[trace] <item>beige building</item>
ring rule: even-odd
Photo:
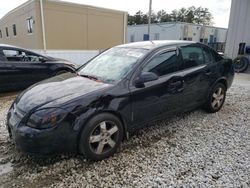
[[[56,50],[100,50],[120,44],[125,43],[126,39],[127,13],[125,12],[96,7],[54,0],[30,0],[6,14],[0,21],[0,43],[15,45],[31,49]]]

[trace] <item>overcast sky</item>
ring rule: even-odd
[[[228,27],[228,23],[229,17],[230,12],[231,0],[153,0],[152,10],[157,11],[163,9],[169,13],[174,9],[178,9],[184,7],[186,8],[192,6],[197,6],[195,7],[201,6],[208,9],[212,13],[214,18],[213,23],[214,21],[214,26],[223,27]],[[148,9],[149,0],[64,0],[66,1],[97,6],[102,7],[121,10],[126,11],[130,14],[133,14],[139,10],[141,10],[146,13]],[[5,0],[1,3],[0,10],[0,18],[6,14],[9,10],[10,11],[27,0]]]

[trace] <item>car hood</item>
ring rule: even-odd
[[[44,56],[49,60],[46,62],[50,62],[57,63],[66,64],[72,67],[76,68],[76,64],[64,59],[58,58],[48,56]]]
[[[25,91],[19,95],[16,101],[18,108],[24,112],[27,112],[35,108],[38,108],[48,104],[51,103],[54,105],[61,105],[54,101],[60,101],[60,103],[69,101],[81,96],[88,94],[92,92],[106,88],[111,87],[112,85],[99,82],[85,78],[73,73],[67,73],[43,81],[36,84],[32,86]]]

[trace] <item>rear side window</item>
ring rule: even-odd
[[[186,47],[181,47],[180,50],[182,57],[183,61],[182,62],[181,69],[185,69],[197,66],[204,64],[204,58],[202,49],[200,47],[192,46],[184,46]]]
[[[215,51],[213,50],[211,51],[214,58],[216,62],[221,61],[223,58]]]
[[[142,72],[152,72],[159,76],[163,76],[168,74],[171,73],[178,71],[179,67],[178,59],[177,58],[176,51],[171,51],[169,52],[165,52],[156,56],[143,68]]]
[[[22,61],[22,58],[24,54],[21,52],[16,50],[6,49],[4,50],[3,51],[3,52],[5,56],[8,61]]]
[[[209,49],[204,47],[203,49],[204,59],[205,63],[215,62],[213,61],[215,61],[214,58],[211,53]]]

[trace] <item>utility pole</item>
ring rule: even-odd
[[[41,18],[42,30],[43,44],[44,51],[46,54],[47,49],[46,38],[45,30],[44,15],[43,0],[40,0],[40,4]]]
[[[152,7],[152,0],[149,0],[149,9],[148,22],[148,38],[150,41],[150,29],[151,21]]]

